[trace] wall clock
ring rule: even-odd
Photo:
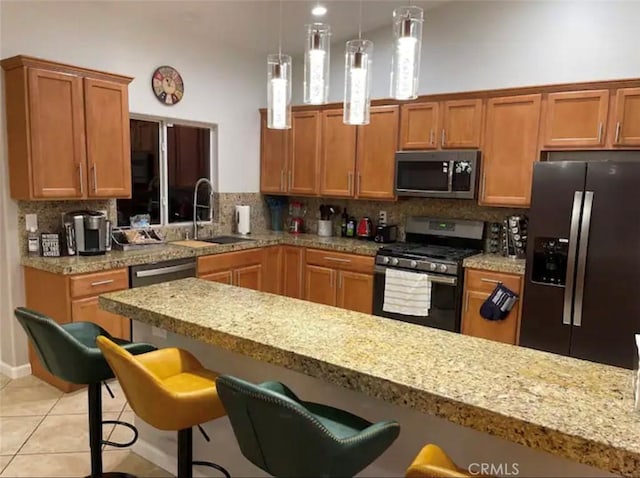
[[[167,105],[174,105],[182,99],[184,92],[184,85],[182,77],[174,67],[164,65],[157,68],[152,77],[152,87],[154,94],[159,101]]]

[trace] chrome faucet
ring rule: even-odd
[[[204,177],[197,180],[194,189],[193,212],[193,240],[198,240],[197,219],[197,208],[209,208],[209,220],[211,221],[213,218],[213,186],[210,180]],[[198,196],[198,192],[199,188],[202,183],[207,183],[210,191],[210,195],[209,206],[201,205],[197,205]]]

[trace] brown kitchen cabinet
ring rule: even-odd
[[[230,268],[229,270],[225,270],[217,272],[206,274],[199,275],[199,278],[203,279],[208,281],[221,283],[231,285],[233,284],[233,272]]]
[[[325,196],[342,197],[354,197],[354,181],[356,165],[356,148],[357,126],[343,124],[343,109],[327,110],[321,113],[322,117],[321,143],[320,194]]]
[[[374,275],[347,271],[340,271],[338,276],[337,299],[337,306],[346,309],[365,313],[372,314]]]
[[[282,246],[282,294],[288,297],[302,299],[304,295],[304,261],[305,249],[300,247],[290,246]]]
[[[470,269],[465,270],[465,283],[463,296],[462,329],[463,334],[510,344],[518,344],[520,325],[523,277],[520,275],[489,271]],[[495,321],[484,319],[480,314],[480,307],[495,288],[500,283],[519,295],[519,299],[505,320]]]
[[[263,268],[262,264],[256,264],[238,268],[233,271],[234,275],[233,281],[234,285],[255,290],[262,290],[263,284]]]
[[[615,98],[615,111],[613,121],[613,130],[610,134],[613,147],[636,147],[640,146],[640,88],[624,88],[617,90]]]
[[[436,149],[438,145],[437,135],[439,130],[439,102],[427,102],[402,105],[400,115],[401,119],[400,130],[400,149],[405,150],[423,150]]]
[[[22,56],[17,56],[3,60],[6,106],[8,155],[11,196],[15,199],[32,200],[55,199],[125,198],[131,196],[129,111],[128,113],[128,85],[133,78]]]
[[[530,203],[533,165],[539,158],[538,140],[540,120],[542,94],[515,96],[490,99],[487,104],[482,165],[482,176],[479,200],[480,205],[528,207]]]
[[[561,92],[548,94],[544,108],[542,142],[542,148],[604,148],[609,101],[609,90],[589,90],[587,91]]]
[[[305,295],[304,299],[313,302],[327,305],[336,306],[336,277],[338,273],[335,269],[307,264],[305,267]]]
[[[86,274],[68,275],[57,274],[32,268],[24,267],[25,306],[44,314],[61,324],[84,321],[95,322],[117,338],[130,339],[130,319],[99,309],[98,296],[104,293],[127,289],[129,285],[129,274],[127,268],[117,269]],[[58,379],[45,370],[33,348],[29,345],[29,356],[32,372],[36,376],[65,392],[73,391],[80,386]]]
[[[287,192],[288,162],[288,146],[289,130],[283,130],[269,129],[267,126],[267,114],[263,111],[261,115],[261,177],[260,188],[262,193],[269,194],[282,194]]]
[[[264,248],[264,258],[262,274],[263,278],[263,285],[261,289],[264,292],[276,294],[282,294],[283,270],[283,246],[278,245]]]
[[[292,113],[292,125],[289,135],[289,155],[287,179],[287,190],[290,194],[309,195],[316,195],[319,191],[320,153],[321,116],[319,111],[302,111]]]
[[[197,264],[197,276],[201,279],[224,283],[257,290],[263,290],[263,275],[265,268],[265,254],[267,251],[261,248],[224,253],[198,257]]]

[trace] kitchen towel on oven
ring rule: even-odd
[[[385,283],[383,303],[383,311],[392,313],[396,313],[409,316],[413,316],[428,317],[431,306],[431,282],[428,275],[393,269],[386,269],[385,274]]]
[[[480,315],[487,320],[504,320],[508,315],[518,299],[518,295],[502,284],[498,284],[491,294],[481,306],[480,311]]]

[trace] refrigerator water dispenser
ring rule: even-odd
[[[564,238],[536,238],[534,242],[534,254],[532,272],[532,280],[536,283],[564,286],[566,281],[566,275],[568,251],[568,239]]]

